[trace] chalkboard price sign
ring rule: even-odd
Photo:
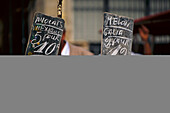
[[[60,18],[56,18],[45,15],[40,13],[36,13],[34,17],[34,19],[30,35],[28,42],[28,44],[26,50],[26,55],[57,55],[59,50],[61,40],[63,33],[65,21],[64,20]]]
[[[133,36],[134,20],[128,17],[121,16],[114,14],[108,13],[104,13],[104,20],[102,34],[101,50],[101,54],[104,55],[129,55],[131,54],[131,50],[132,46]]]

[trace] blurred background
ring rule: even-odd
[[[101,42],[101,36],[102,38],[101,32],[103,21],[103,12],[108,12],[130,17],[135,19],[134,36],[133,47],[133,51],[139,53],[143,54],[143,43],[140,37],[138,32],[138,28],[141,25],[145,25],[150,31],[150,36],[152,40],[151,42],[152,50],[154,55],[170,55],[170,27],[169,29],[170,23],[170,0],[63,0],[63,17],[66,22],[65,27],[66,25],[66,40],[75,45],[80,46],[92,52],[96,55],[100,54]],[[57,17],[57,6],[58,0],[5,0],[0,5],[0,14],[1,12],[0,19],[0,55],[24,55],[28,40],[29,36],[30,30],[35,12],[39,12],[43,13],[47,15]]]

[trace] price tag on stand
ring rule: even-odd
[[[104,20],[102,34],[101,50],[101,54],[104,55],[129,55],[131,54],[132,46],[133,36],[134,20],[131,18],[123,16],[121,16],[114,14],[108,13],[104,13]]]
[[[65,21],[63,19],[55,17],[48,16],[44,14],[40,13],[36,13],[34,17],[34,19],[31,31],[30,36],[28,40],[28,44],[26,50],[26,55],[57,55],[59,50],[61,39],[63,34]]]

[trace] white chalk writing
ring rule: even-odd
[[[58,28],[63,28],[62,23],[61,21],[56,21],[49,19],[48,19],[44,17],[37,17],[35,21],[35,23],[47,24],[45,25],[49,24],[48,25],[56,26]]]
[[[107,13],[106,12],[104,18],[103,35],[103,54],[120,55],[127,55],[129,51],[127,50],[131,48],[132,37],[131,37],[133,33],[132,24],[133,26],[133,20],[129,19],[130,18],[115,15]]]
[[[123,35],[123,30],[115,29],[105,28],[104,31],[104,35],[107,36],[107,35],[114,36],[119,36]]]
[[[117,16],[118,17],[108,16],[107,20],[106,25],[113,26],[123,26],[128,28],[130,24],[130,22],[127,22],[129,21],[124,19],[120,20],[122,19],[120,18]]]
[[[110,37],[108,37],[104,40],[104,44],[106,48],[110,48],[110,47],[115,45],[116,44],[121,44],[119,43],[126,45],[124,46],[128,46],[128,44],[130,40],[129,39],[125,39],[122,37],[123,38],[118,37],[120,38],[115,37],[114,39]]]

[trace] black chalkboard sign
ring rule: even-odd
[[[59,50],[61,40],[63,33],[65,21],[64,20],[60,18],[52,17],[39,13],[36,13],[34,17],[34,19],[30,35],[28,42],[28,44],[26,50],[26,55],[57,55]]]
[[[132,46],[133,36],[134,20],[128,17],[120,16],[115,14],[107,13],[105,11],[104,16],[104,20],[102,34],[101,50],[101,54],[104,55],[130,55],[131,53]]]

